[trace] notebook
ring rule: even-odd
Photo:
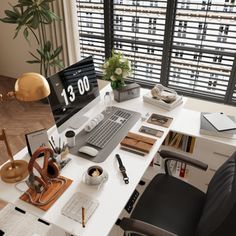
[[[211,123],[219,132],[230,130],[236,129],[236,123],[226,115],[223,113],[211,113],[209,114],[205,114],[204,117],[207,121]]]

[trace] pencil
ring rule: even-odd
[[[82,207],[82,225],[84,229],[85,227],[85,209],[86,208]]]

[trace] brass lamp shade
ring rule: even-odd
[[[48,83],[46,79],[41,75],[37,73],[26,73],[22,74],[22,76],[18,78],[15,84],[15,96],[18,100],[23,101],[36,101],[42,99],[46,97],[50,94],[50,88]]]

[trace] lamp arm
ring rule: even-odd
[[[2,135],[0,136],[0,140],[3,140],[5,143],[9,157],[10,157],[12,162],[14,161],[12,152],[10,148],[6,134],[5,129],[2,129]]]

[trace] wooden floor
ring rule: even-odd
[[[41,102],[21,102],[14,99],[8,101],[0,102],[0,129],[5,128],[11,149],[14,154],[21,150],[22,148],[26,146],[25,138],[25,134],[33,131],[45,128],[47,129],[54,124],[54,120],[49,105]],[[14,79],[0,76],[0,93],[6,94],[6,92],[13,90],[15,81]],[[0,140],[0,165],[8,159],[7,152],[4,143]]]

